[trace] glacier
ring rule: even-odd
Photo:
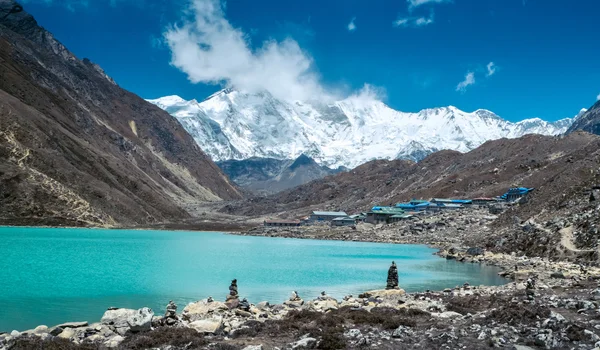
[[[533,133],[547,135],[556,135],[564,133],[577,117],[548,122],[538,118],[528,119],[514,123],[503,119],[489,110],[481,109],[469,113],[452,106],[427,109],[414,113],[401,112],[391,108],[381,101],[352,96],[342,100],[329,102],[317,101],[284,101],[273,97],[269,92],[247,93],[228,88],[214,94],[202,101],[186,100],[178,96],[168,96],[148,101],[165,110],[177,119],[206,153],[215,161],[248,159],[252,157],[286,159],[294,159],[303,154],[312,158],[318,163],[332,168],[343,167],[352,168],[374,159],[409,159],[418,161],[433,152],[444,149],[467,152],[487,141],[502,138],[514,138]]]

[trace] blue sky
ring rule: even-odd
[[[452,105],[469,112],[484,107],[511,121],[535,117],[551,120],[574,116],[580,109],[590,107],[600,95],[600,52],[597,16],[600,11],[600,1],[590,0],[350,0],[294,1],[268,0],[229,0],[224,7],[215,0],[25,0],[24,8],[80,58],[86,57],[99,64],[123,87],[145,98],[177,94],[187,99],[202,99],[228,83],[249,90],[267,89],[280,97],[311,98],[315,96],[342,97],[352,94],[363,94],[369,98],[381,98],[391,107],[404,111],[417,111],[424,108]]]

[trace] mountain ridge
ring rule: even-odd
[[[199,201],[215,201],[241,198],[241,194],[173,117],[134,94],[122,89],[97,65],[87,59],[79,59],[42,27],[26,11],[0,17],[0,191],[0,224],[29,225],[107,226],[136,225],[190,218],[189,206]],[[11,0],[0,0],[0,11],[6,13],[17,4]]]
[[[275,193],[319,179],[345,171],[343,168],[331,169],[325,166],[319,165],[311,158],[303,154],[297,158],[292,160],[282,160],[270,158],[258,158],[254,157],[243,160],[229,160],[217,162],[217,164],[229,178],[241,187],[256,195],[266,195]]]
[[[357,95],[336,102],[304,101],[289,102],[276,99],[267,92],[248,94],[229,88],[217,92],[201,102],[194,100],[188,101],[178,96],[168,96],[148,101],[162,108],[177,118],[196,141],[214,160],[245,159],[252,157],[284,159],[294,159],[301,154],[306,154],[322,165],[334,168],[341,166],[351,168],[374,159],[409,159],[417,162],[436,150],[449,149],[464,152],[470,151],[486,141],[505,137],[513,138],[532,133],[547,135],[563,134],[576,118],[565,118],[551,123],[538,118],[533,118],[514,123],[505,120],[489,110],[479,109],[472,112],[465,112],[453,106],[424,109],[415,113],[395,111],[379,100],[367,99]]]

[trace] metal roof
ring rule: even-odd
[[[377,207],[373,207],[371,211],[372,213],[383,214],[402,214],[405,212],[402,209],[394,207],[387,207],[375,206]]]
[[[354,219],[350,217],[338,217],[336,218],[335,218],[331,221],[354,221]]]
[[[330,216],[343,217],[348,215],[344,212],[337,212],[319,211],[314,211],[313,210],[312,215],[323,216]]]

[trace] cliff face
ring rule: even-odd
[[[0,0],[0,111],[0,223],[38,224],[103,225],[147,223],[178,220],[189,216],[186,207],[200,201],[215,201],[240,198],[240,193],[172,116],[137,96],[121,88],[96,65],[87,59],[79,60],[48,32],[39,26],[33,17],[25,12],[3,15],[16,4],[8,0]]]
[[[581,130],[600,135],[600,99],[588,110],[579,118],[574,122],[568,130],[567,133],[573,132],[577,130]]]

